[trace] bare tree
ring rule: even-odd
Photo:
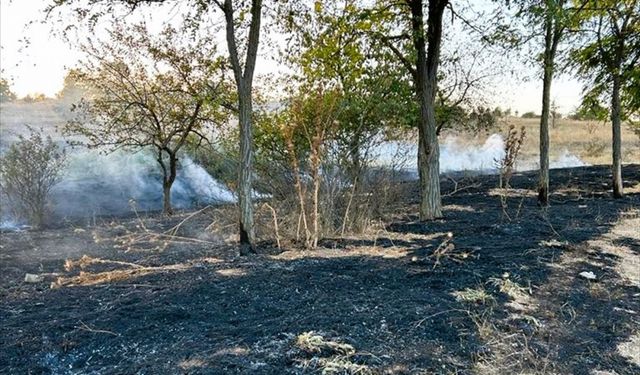
[[[85,50],[90,58],[82,69],[75,72],[76,80],[84,85],[91,93],[88,100],[83,100],[73,108],[76,117],[65,126],[65,135],[82,137],[83,143],[90,147],[106,147],[110,150],[125,149],[137,151],[143,149],[153,149],[162,172],[163,202],[163,212],[168,215],[173,213],[170,196],[172,186],[177,176],[179,153],[191,137],[204,138],[203,129],[208,126],[213,126],[227,121],[228,115],[224,108],[229,100],[229,88],[224,78],[224,60],[216,56],[215,45],[208,41],[201,41],[196,44],[185,43],[174,29],[166,28],[160,38],[151,37],[144,26],[138,25],[129,32],[119,27],[110,32],[109,42],[85,45]]]

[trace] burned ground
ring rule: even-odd
[[[180,228],[180,236],[145,242],[143,223],[150,232],[162,233],[190,214],[170,219],[121,220],[93,227],[75,228],[70,226],[42,232],[2,233],[0,255],[0,372],[57,374],[202,373],[431,373],[640,374],[640,205],[640,165],[624,167],[626,183],[632,190],[625,199],[615,200],[605,191],[610,180],[607,167],[589,167],[551,171],[552,206],[543,210],[535,204],[535,174],[514,175],[506,209],[501,206],[496,176],[455,177],[461,190],[444,198],[445,219],[421,224],[414,215],[417,202],[417,186],[407,183],[402,207],[377,230],[349,239],[324,239],[316,251],[278,251],[266,242],[258,256],[237,258],[237,248],[213,234],[202,234],[212,214],[198,216]],[[25,273],[45,274],[45,283],[23,283]],[[591,281],[579,276],[582,271],[593,271],[597,279]],[[452,192],[452,180],[444,179],[443,191]]]

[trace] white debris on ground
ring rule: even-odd
[[[596,280],[597,278],[595,274],[593,272],[589,271],[584,271],[579,273],[579,276],[585,279],[590,280]]]
[[[26,273],[25,276],[24,282],[27,283],[39,283],[44,281],[44,277],[43,275],[33,274]]]

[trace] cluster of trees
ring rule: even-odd
[[[528,46],[541,58],[535,61],[541,67],[543,86],[540,125],[540,166],[539,203],[548,205],[549,121],[553,110],[550,98],[552,80],[564,67],[571,68],[587,81],[586,99],[598,104],[608,100],[614,138],[614,196],[622,196],[620,161],[620,123],[640,107],[638,56],[640,52],[638,0],[529,1],[525,0],[498,2],[497,12],[511,11],[508,26],[495,17],[490,29],[470,20],[449,0],[359,1],[282,1],[263,4],[263,0],[211,0],[186,4],[185,24],[178,28],[168,27],[156,38],[150,36],[145,26],[122,26],[118,17],[106,43],[88,43],[83,46],[89,57],[83,69],[77,72],[77,79],[89,88],[92,96],[77,107],[78,118],[67,127],[68,134],[80,134],[91,146],[154,147],[164,174],[165,210],[170,213],[169,190],[174,179],[178,152],[190,141],[210,141],[204,130],[222,127],[233,114],[237,119],[237,185],[241,254],[253,252],[255,243],[253,192],[256,169],[255,146],[259,155],[270,154],[268,160],[284,160],[295,192],[305,245],[312,247],[318,242],[320,203],[318,196],[323,179],[329,174],[329,157],[340,167],[354,198],[362,188],[368,150],[373,141],[395,128],[417,128],[420,199],[419,216],[422,221],[442,218],[438,137],[443,127],[464,123],[475,129],[490,128],[503,113],[481,107],[465,107],[470,89],[482,79],[457,68],[462,58],[442,55],[450,18],[478,33],[480,42],[512,48]],[[277,110],[265,114],[255,103],[260,101],[254,82],[259,47],[264,44],[265,20],[285,38],[268,40],[279,54],[279,62],[290,68],[287,80],[269,87],[283,98]],[[70,12],[93,28],[97,21],[122,10],[123,14],[162,3],[179,3],[179,0],[57,0],[48,9]],[[221,18],[226,42],[226,54],[218,53],[212,27]],[[342,217],[343,231],[350,215],[351,198]]]

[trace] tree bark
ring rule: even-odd
[[[541,206],[545,207],[549,205],[549,119],[551,115],[551,103],[550,99],[551,89],[555,67],[555,58],[557,47],[563,32],[563,29],[558,20],[555,19],[554,8],[558,6],[563,7],[562,1],[557,4],[547,0],[545,22],[545,48],[543,58],[543,83],[542,106],[540,125],[540,165],[538,187],[538,201]]]
[[[177,158],[175,153],[167,152],[169,156],[169,166],[168,171],[162,159],[158,159],[161,165],[163,170],[163,214],[168,216],[173,214],[173,210],[171,202],[171,190],[172,186],[175,181],[177,174]],[[160,153],[159,157],[162,158],[162,154]]]
[[[420,106],[419,129],[419,150],[418,165],[421,182],[420,220],[430,220],[442,217],[439,171],[439,149],[435,116],[435,97],[437,86],[437,73],[440,56],[440,49],[442,37],[442,20],[444,9],[449,0],[429,0],[426,39],[425,35],[423,5],[423,0],[414,0],[409,2],[411,8],[413,41],[417,56],[415,81],[416,91]]]
[[[546,46],[544,58],[543,88],[542,103],[542,110],[540,122],[540,133],[539,137],[540,157],[540,165],[538,187],[538,201],[541,206],[549,206],[549,201],[548,197],[549,191],[549,127],[550,105],[550,93],[553,76],[553,56],[551,56],[550,46]],[[547,33],[549,31],[550,27],[547,27]],[[549,32],[546,37],[550,38]]]
[[[251,117],[252,113],[251,91],[245,89],[239,92],[239,115],[240,137],[240,167],[238,173],[238,200],[240,211],[239,229],[241,246],[240,251],[241,255],[246,255],[255,251],[255,240],[253,211],[252,192],[253,151],[253,141]]]
[[[613,80],[611,112],[612,128],[612,174],[613,194],[614,198],[621,198],[624,196],[623,189],[621,162],[622,164],[621,155],[621,100],[620,96],[621,86],[621,79],[618,74],[614,74]]]
[[[253,146],[252,125],[252,86],[259,42],[259,36],[261,20],[262,0],[252,0],[251,11],[251,19],[247,47],[246,59],[243,66],[241,65],[236,42],[233,1],[225,0],[222,9],[225,15],[227,46],[238,93],[239,112],[238,116],[240,132],[240,164],[238,174],[238,200],[240,210],[239,221],[240,255],[247,255],[255,252],[255,239],[252,194]]]

